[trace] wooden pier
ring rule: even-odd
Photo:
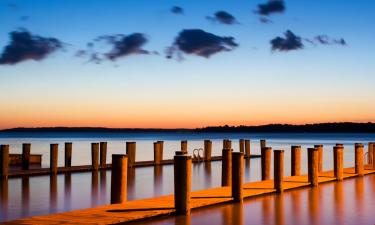
[[[43,216],[38,216],[6,222],[3,224],[71,224],[75,223],[84,224],[116,224],[147,219],[159,216],[172,215],[175,213],[174,204],[174,195],[168,195],[166,196],[130,201],[123,204],[115,204],[102,206],[94,208],[78,210],[62,213],[54,214]],[[233,201],[232,195],[230,187],[220,187],[211,189],[196,191],[191,193],[190,207],[193,211],[201,207],[224,203],[228,203]],[[263,180],[265,181],[254,182],[243,184],[243,197],[246,199],[257,196],[276,193],[273,180]],[[284,191],[310,186],[307,175],[293,176],[285,177],[283,183]],[[318,180],[319,183],[337,181],[333,171],[320,173]],[[344,171],[344,179],[352,178],[357,176],[354,168],[346,168]],[[369,165],[365,165],[364,175],[375,173],[375,170]]]

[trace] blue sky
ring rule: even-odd
[[[9,44],[9,33],[23,27],[33,34],[45,37],[54,37],[66,44],[64,51],[57,51],[40,61],[28,60],[12,65],[0,65],[0,104],[4,107],[0,121],[4,127],[27,126],[56,126],[60,125],[83,126],[138,127],[190,127],[229,124],[298,123],[337,121],[375,121],[374,64],[375,41],[374,18],[375,1],[367,0],[337,0],[285,1],[286,12],[269,15],[273,23],[267,24],[259,22],[259,15],[254,13],[258,5],[268,1],[119,1],[72,1],[65,0],[39,1],[6,1],[0,0],[0,49]],[[135,32],[144,33],[149,40],[142,48],[157,52],[161,55],[131,55],[120,58],[114,62],[105,61],[98,65],[74,56],[77,51],[86,47],[86,43],[101,35],[123,34],[128,35]],[[231,51],[218,53],[206,58],[195,55],[185,55],[184,60],[166,59],[164,53],[166,47],[170,46],[181,30],[198,28],[215,35],[234,37],[239,46]],[[312,45],[304,41],[304,49],[285,52],[271,51],[270,40],[283,34],[287,29],[303,38],[313,38],[318,35],[327,35],[332,38],[344,38],[348,45]],[[240,24],[227,25],[207,20],[205,16],[212,16],[217,10],[225,10],[234,16]],[[181,6],[184,10],[183,16],[170,13],[171,6]],[[29,18],[25,21],[21,20],[22,15]]]

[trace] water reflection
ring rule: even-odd
[[[4,220],[7,220],[8,216],[8,179],[0,179],[0,204],[0,210],[1,216],[0,218],[4,218]]]
[[[135,191],[136,191],[135,184],[135,179],[136,169],[133,167],[129,167],[127,171],[127,191],[128,200],[132,200],[136,194]]]
[[[205,180],[204,186],[207,187],[212,187],[212,166],[210,161],[206,162],[204,162],[204,171],[205,177],[204,182]]]
[[[68,173],[64,175],[64,208],[70,208],[71,206],[71,189],[72,187],[71,178],[72,180],[71,176],[73,176],[69,173]]]
[[[100,194],[99,192],[100,198],[99,196],[100,200],[101,203],[106,202],[107,185],[107,171],[103,170],[101,170],[100,173]]]
[[[51,175],[50,178],[50,205],[49,212],[51,213],[55,213],[57,210],[57,198],[58,194],[57,179],[57,175]]]
[[[91,174],[91,205],[92,207],[97,206],[99,201],[98,202],[99,194],[99,172],[97,171],[92,171]]]
[[[25,216],[27,216],[29,214],[30,202],[30,178],[27,176],[23,177],[22,178],[22,204],[24,208],[23,212],[22,210],[22,215]]]
[[[154,169],[154,195],[157,196],[162,195],[163,185],[163,166],[155,166]]]

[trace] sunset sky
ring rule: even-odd
[[[207,0],[203,1],[95,0],[48,0],[26,1],[0,0],[0,129],[17,127],[68,126],[132,127],[147,128],[187,128],[220,125],[255,125],[273,123],[290,123],[294,124],[345,121],[362,122],[375,121],[375,0],[290,0],[271,2],[266,0],[248,1],[229,1]]]

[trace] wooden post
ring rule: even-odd
[[[22,146],[22,170],[28,170],[30,166],[30,160],[31,148],[31,144],[29,143],[23,143]]]
[[[99,166],[99,143],[91,143],[91,153],[92,169],[94,170],[98,170]]]
[[[212,147],[212,141],[210,140],[204,140],[204,160],[207,161],[211,161]]]
[[[223,141],[223,148],[226,149],[232,149],[232,145],[231,140],[225,139]]]
[[[232,176],[231,178],[232,172],[232,150],[230,149],[225,149],[225,147],[222,151],[222,186],[231,186]]]
[[[65,142],[64,146],[65,154],[65,160],[64,158],[65,162],[63,163],[65,163],[65,167],[71,167],[72,157],[72,143],[70,142]]]
[[[0,145],[0,178],[4,179],[8,178],[9,164],[9,145]]]
[[[157,141],[159,143],[161,154],[161,160],[163,160],[163,154],[164,150],[163,152],[164,148],[164,141],[159,141],[161,140]]]
[[[357,176],[363,176],[364,174],[364,164],[363,159],[364,145],[361,143],[355,143],[355,173],[359,175]]]
[[[266,147],[266,140],[262,140],[264,139],[260,140],[260,147],[261,149]]]
[[[154,163],[155,165],[159,165],[161,164],[162,156],[163,153],[161,151],[161,146],[160,141],[159,143],[158,141],[153,143],[154,153]]]
[[[373,157],[374,153],[373,155],[374,144],[373,142],[369,142],[368,145],[368,157],[367,162],[368,164],[372,164],[373,161]]]
[[[272,148],[270,147],[265,147],[261,149],[261,164],[262,180],[267,180],[271,179],[271,168],[270,163],[271,165],[271,160]]]
[[[314,148],[308,148],[308,182],[310,182],[311,186],[318,186],[318,174],[319,176],[318,167],[318,149]]]
[[[301,146],[291,146],[291,176],[300,176],[300,172],[301,158]]]
[[[174,158],[174,201],[176,212],[176,214],[180,214],[185,215],[190,214],[190,209],[191,187],[192,165],[191,156],[183,155],[175,155]]]
[[[251,152],[250,145],[250,140],[246,139],[245,142],[245,156],[243,157],[248,158],[250,158],[250,150]]]
[[[375,168],[375,143],[373,142],[369,143],[371,144],[372,160],[372,166],[374,170]]]
[[[334,175],[338,181],[342,181],[343,179],[343,149],[345,149],[341,146],[335,146],[333,147],[334,161]]]
[[[58,168],[58,144],[50,144],[50,173],[53,174],[57,174]]]
[[[101,168],[105,168],[106,166],[107,150],[107,142],[100,142],[100,166]]]
[[[244,153],[245,149],[245,140],[244,139],[240,139],[239,142],[239,151],[243,153]]]
[[[128,157],[128,167],[133,167],[135,163],[136,157],[136,142],[126,142],[126,154]]]
[[[315,146],[313,147],[318,149],[318,171],[320,174],[323,170],[323,145],[319,144],[320,145],[313,145]]]
[[[243,200],[243,175],[244,171],[243,166],[244,156],[243,152],[233,152],[232,155],[232,196],[234,201],[237,202],[242,202]]]
[[[284,170],[284,150],[274,150],[274,188],[275,188],[277,193],[281,193],[283,192],[283,188]]]
[[[112,164],[111,185],[111,204],[118,204],[125,203],[127,200],[127,181],[128,157],[127,155],[119,154],[112,154]]]
[[[182,140],[181,143],[181,152],[188,153],[188,148],[187,144],[188,144],[187,140]]]

